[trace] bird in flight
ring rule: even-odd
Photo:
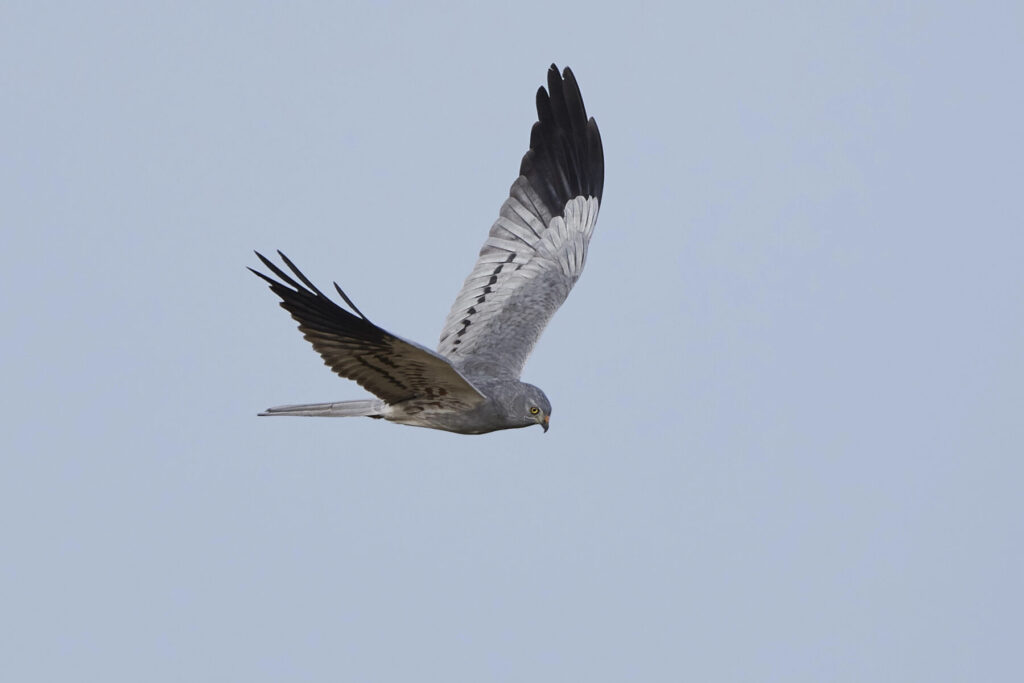
[[[596,121],[588,118],[576,79],[568,67],[561,74],[553,64],[547,75],[547,90],[539,87],[536,98],[538,116],[516,180],[444,324],[437,352],[392,334],[370,322],[335,282],[334,287],[350,310],[341,307],[319,290],[282,252],[277,252],[291,275],[257,252],[258,257],[277,279],[249,268],[266,282],[298,324],[299,330],[335,373],[356,382],[378,398],[372,399],[272,407],[259,415],[325,416],[330,417],[363,416],[470,435],[537,425],[548,431],[551,403],[540,389],[519,379],[526,360],[544,328],[580,277],[601,201],[604,176],[603,148]]]

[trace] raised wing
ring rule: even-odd
[[[370,322],[335,283],[335,288],[356,315],[340,307],[316,288],[283,253],[277,252],[302,285],[258,252],[259,259],[281,282],[250,268],[252,272],[267,282],[273,292],[281,298],[281,307],[287,310],[299,324],[299,329],[332,370],[340,376],[353,380],[375,395],[391,404],[414,400],[425,401],[438,408],[458,410],[472,407],[484,401],[485,397],[444,358],[430,350],[391,334]]]
[[[603,188],[604,170],[603,151],[599,130],[593,118],[588,119],[575,77],[567,67],[561,77],[555,64],[548,71],[548,90],[540,88],[537,94],[538,119],[531,131],[530,148],[522,159],[520,174],[489,233],[474,268],[457,297],[442,331],[438,351],[469,376],[480,374],[499,377],[518,378],[528,356],[550,318],[563,302],[583,270],[588,243],[596,222]]]

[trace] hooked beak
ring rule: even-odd
[[[548,431],[549,425],[550,416],[549,415],[545,415],[542,420],[541,424],[545,433]]]

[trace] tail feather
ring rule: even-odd
[[[275,416],[279,415],[298,416],[343,417],[359,416],[382,417],[381,410],[383,401],[372,399],[337,402],[288,405],[272,407],[258,414],[262,416]]]

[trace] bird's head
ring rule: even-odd
[[[548,430],[551,411],[551,405],[544,392],[535,386],[523,383],[520,398],[515,403],[516,411],[523,422],[523,426],[541,425],[544,431]]]

